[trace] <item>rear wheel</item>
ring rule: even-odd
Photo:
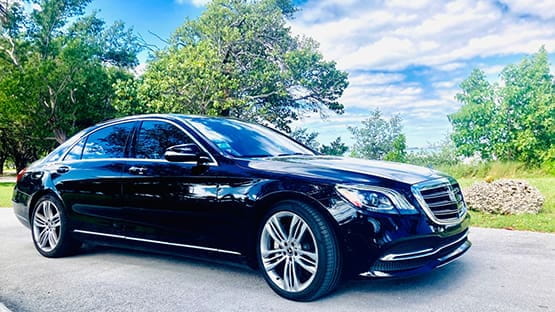
[[[62,208],[62,204],[58,199],[51,195],[46,195],[39,199],[34,208],[32,218],[32,233],[34,244],[39,253],[47,257],[60,257],[68,255],[75,251],[78,247],[77,241],[71,236],[68,222],[64,211]]]
[[[304,203],[296,201],[285,201],[279,203],[271,209],[263,220],[263,226],[259,232],[258,255],[259,265],[262,269],[265,279],[273,290],[280,295],[286,298],[299,301],[310,301],[322,296],[333,290],[339,282],[342,269],[340,250],[335,234],[327,220],[317,211]]]

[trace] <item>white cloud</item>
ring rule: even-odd
[[[436,82],[432,84],[433,87],[437,89],[450,88],[452,88],[457,85],[457,82],[453,80],[449,81],[446,81]]]
[[[421,0],[398,0],[378,1],[356,0],[309,0],[303,7],[296,19],[290,22],[293,32],[311,37],[317,40],[325,57],[336,61],[339,68],[348,71],[350,84],[341,99],[347,113],[324,121],[315,115],[298,123],[323,132],[319,140],[333,139],[339,135],[345,138],[350,137],[346,127],[363,120],[371,109],[379,108],[386,114],[400,113],[404,120],[408,146],[423,145],[428,141],[437,141],[444,137],[451,129],[446,115],[457,110],[461,106],[454,98],[459,86],[473,67],[481,67],[492,80],[506,64],[507,56],[534,53],[543,45],[549,53],[555,52],[555,1],[500,0],[455,0],[443,1]]]
[[[137,77],[141,76],[145,73],[147,65],[147,63],[145,62],[143,63],[141,63],[134,68],[133,71],[135,76]]]
[[[508,6],[510,11],[514,13],[521,14],[530,14],[534,15],[539,16],[546,19],[550,18],[555,17],[555,1],[551,0],[536,0],[532,1],[528,0],[504,0],[503,2]]]
[[[490,65],[492,66],[485,65],[487,66],[480,67],[480,68],[485,74],[495,76],[499,75],[505,66],[506,65]]]
[[[383,5],[369,4],[365,1],[351,1],[339,7],[336,0],[320,0],[310,2],[303,9],[297,19],[292,22],[292,28],[295,32],[305,34],[314,38],[321,43],[321,48],[326,56],[337,61],[341,68],[349,70],[356,69],[391,70],[401,69],[411,65],[425,65],[445,68],[446,64],[461,65],[464,61],[478,56],[485,57],[497,55],[535,52],[543,43],[549,51],[555,51],[555,21],[549,22],[525,19],[509,14],[504,14],[502,8],[493,1],[482,1],[460,0],[455,1],[410,3],[406,1],[388,2]]]
[[[358,86],[375,85],[379,85],[400,82],[404,80],[405,76],[401,74],[397,73],[364,73],[360,74],[350,74],[349,79],[350,86]]]
[[[178,4],[182,4],[189,3],[193,4],[194,6],[201,7],[206,5],[212,0],[175,0]]]

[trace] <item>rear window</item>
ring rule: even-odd
[[[64,158],[65,161],[73,160],[77,160],[81,159],[83,148],[85,144],[86,138],[83,138],[75,145],[71,148]]]
[[[54,162],[60,160],[70,146],[71,146],[80,139],[83,135],[83,133],[88,129],[86,129],[79,132],[64,142],[51,152],[49,155],[45,157],[44,161],[47,162]]]
[[[125,149],[128,138],[134,126],[134,122],[128,122],[105,127],[94,132],[88,136],[83,150],[81,159],[117,158],[123,158],[125,154]]]

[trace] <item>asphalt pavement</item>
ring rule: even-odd
[[[260,274],[244,266],[108,248],[92,249],[76,256],[59,259],[48,259],[39,255],[32,244],[30,231],[19,224],[10,208],[0,208],[0,312],[5,307],[12,311],[270,311],[443,311],[555,311],[555,234],[472,228],[469,236],[474,245],[462,258],[429,274],[407,279],[348,280],[332,294],[315,302],[301,303],[285,300],[273,293]]]

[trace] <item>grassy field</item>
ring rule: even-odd
[[[0,182],[0,207],[10,207],[12,206],[11,202],[11,198],[14,185],[14,183],[4,182]]]

